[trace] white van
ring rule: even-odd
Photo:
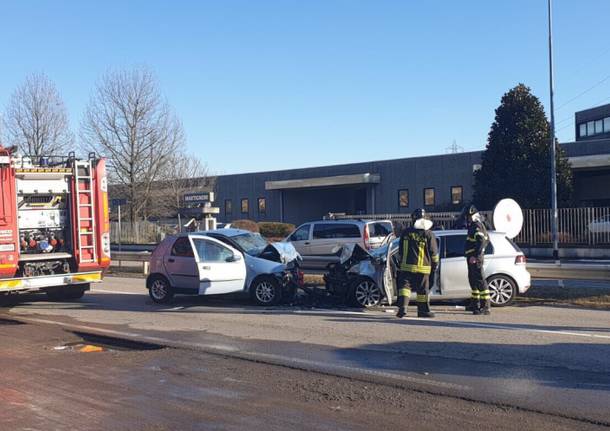
[[[386,244],[394,235],[393,223],[389,220],[370,221],[364,220],[325,220],[302,224],[290,235],[284,240],[291,243],[303,258],[305,267],[314,268],[325,268],[328,264],[338,260],[337,251],[345,244],[357,244],[366,250],[371,250]]]

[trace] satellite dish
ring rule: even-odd
[[[495,229],[498,231],[506,233],[506,236],[511,239],[517,236],[521,231],[523,224],[523,213],[521,208],[515,200],[508,198],[510,199],[503,199],[496,204],[492,216]]]

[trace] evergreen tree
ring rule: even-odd
[[[474,192],[474,202],[481,209],[492,209],[499,200],[505,198],[513,198],[524,208],[550,208],[551,200],[550,169],[551,169],[550,127],[540,100],[532,94],[529,88],[523,84],[519,84],[503,95],[500,106],[495,111],[495,118],[488,136],[488,143],[482,157],[482,167],[475,175]],[[566,156],[556,140],[557,156],[557,185],[559,206],[569,206],[572,201],[572,173]]]

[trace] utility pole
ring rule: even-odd
[[[555,131],[554,110],[554,89],[553,66],[552,27],[552,0],[548,0],[548,38],[549,60],[550,105],[550,135],[551,157],[551,190],[552,212],[551,224],[552,230],[553,253],[553,257],[556,263],[559,263],[558,230],[557,188],[556,159]]]

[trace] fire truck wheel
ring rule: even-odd
[[[154,302],[161,304],[165,304],[169,303],[172,299],[174,295],[173,289],[166,278],[161,276],[154,276],[149,279],[148,285],[149,291],[149,295]]]

